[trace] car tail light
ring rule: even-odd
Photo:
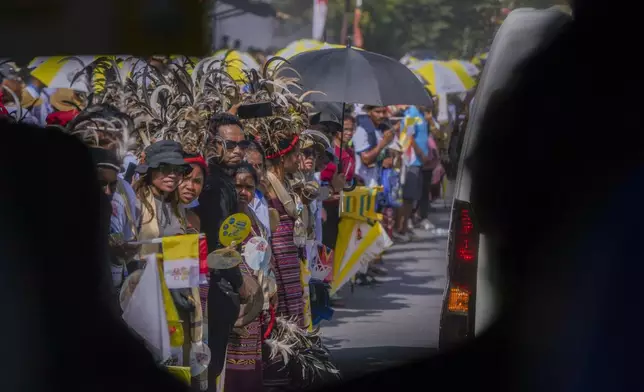
[[[455,286],[450,287],[448,302],[448,310],[453,313],[461,313],[465,315],[468,313],[469,309],[470,296],[470,292],[467,288],[463,287]]]
[[[447,347],[474,335],[475,306],[479,244],[479,232],[474,214],[470,204],[456,199],[453,206],[449,240],[448,249],[448,263],[449,285],[445,300],[441,322],[441,334],[444,340],[440,345]]]

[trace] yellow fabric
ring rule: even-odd
[[[142,241],[159,238],[160,232],[158,224],[156,207],[153,194],[152,194],[151,190],[146,198],[147,204],[153,208],[151,213],[142,203],[141,214],[141,228],[139,234],[139,240]],[[146,244],[142,245],[140,254],[141,258],[147,255],[157,253],[159,249],[159,244]],[[153,211],[154,216],[151,215]]]
[[[185,339],[185,335],[182,322],[180,319],[178,311],[165,281],[163,267],[163,261],[161,256],[158,257],[160,261],[158,265],[161,283],[161,289],[168,326],[170,333],[170,343],[172,347],[181,347],[184,343]]]
[[[186,234],[188,235],[171,236],[162,238],[162,249],[164,261],[166,263],[187,258],[194,259],[199,259],[199,234]]]
[[[372,225],[366,224],[362,221],[344,217],[341,219],[338,228],[338,233],[334,255],[333,278],[331,286],[330,294],[333,295],[357,273],[366,258],[373,260],[383,249],[369,249],[375,245],[379,236],[383,235],[384,229],[380,223],[376,222]],[[367,227],[366,233],[362,231],[362,238],[359,242],[358,246],[350,254],[346,261],[345,260],[350,243],[355,237],[357,229],[363,229]]]
[[[466,92],[467,89],[459,74],[447,65],[447,63],[442,61],[428,60],[409,64],[408,68],[412,70],[426,84],[426,88],[434,95],[448,93]],[[465,72],[465,77],[469,77]]]
[[[452,60],[444,63],[446,66],[455,72],[463,83],[466,89],[470,89],[474,87],[476,83],[474,78],[470,76],[464,66],[457,61]]]
[[[244,83],[248,80],[244,71],[248,71],[251,69],[261,70],[261,66],[250,54],[234,50],[224,50],[215,51],[212,57],[218,60],[223,60],[226,64],[224,69],[234,80],[240,83]]]
[[[226,367],[225,364],[219,376],[216,377],[216,392],[224,392],[225,378]],[[225,354],[224,360],[224,364],[228,363],[227,362],[227,351]]]
[[[347,192],[343,192],[341,201],[342,203],[340,217],[344,217],[364,221],[382,221],[382,214],[376,212],[377,204],[377,193],[383,191],[383,187],[380,186],[371,188],[362,186],[358,186],[354,190]]]
[[[471,63],[480,68],[482,68],[483,64],[483,63],[486,59],[487,61],[488,53],[483,53],[472,58]]]
[[[407,132],[408,128],[416,125],[422,123],[421,117],[404,117],[404,124],[399,137],[399,141],[401,145],[403,153],[403,159],[407,165],[411,164],[412,162],[416,160],[416,155],[412,145],[412,139],[408,137]]]
[[[190,367],[174,366],[168,366],[166,367],[168,371],[168,372],[176,377],[190,386],[191,384],[191,376]]]
[[[76,56],[65,60],[66,56],[54,56],[48,57],[42,61],[42,58],[38,60],[38,64],[30,74],[39,80],[50,88],[71,88],[75,90],[87,92],[86,79],[80,78],[72,85],[71,82],[72,78],[86,66],[101,57],[116,60],[118,56],[98,55],[92,56]],[[92,76],[94,83],[96,92],[101,91],[104,87],[104,72],[101,70],[95,70]],[[37,63],[35,58],[31,63]]]
[[[313,331],[312,315],[311,310],[311,304],[309,286],[309,282],[311,278],[311,273],[306,262],[301,263],[300,274],[301,283],[303,288],[304,310],[304,325],[306,325],[308,331]]]

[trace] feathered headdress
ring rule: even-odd
[[[83,94],[84,106],[77,108],[81,111],[67,125],[68,132],[78,137],[86,144],[90,146],[115,148],[119,159],[123,159],[127,152],[134,147],[136,141],[133,137],[134,123],[131,117],[124,111],[128,85],[123,77],[123,70],[116,58],[106,57],[101,57],[88,64],[84,64],[82,69],[73,77],[72,84],[79,80],[85,81],[87,92]],[[69,58],[69,61],[78,61],[82,63],[81,59]]]
[[[234,97],[239,95],[239,90],[233,82],[227,79],[216,62],[211,59],[205,59],[194,65],[189,62],[168,64],[163,72],[148,63],[135,72],[131,78],[137,87],[137,93],[131,95],[127,103],[127,110],[135,121],[135,133],[138,143],[139,156],[146,146],[158,140],[173,140],[181,144],[187,153],[203,155],[208,158],[214,155],[214,144],[210,142],[210,136],[208,130],[208,121],[212,114],[229,108]]]
[[[294,318],[277,317],[270,338],[264,341],[269,353],[269,361],[283,361],[284,367],[288,367],[293,370],[300,370],[291,374],[299,380],[299,387],[303,389],[311,386],[320,379],[326,378],[325,375],[331,375],[340,380],[340,372],[331,361],[331,357],[327,348],[323,345],[319,327],[310,332],[300,327]]]
[[[303,100],[310,92],[299,95],[294,90],[301,89],[297,78],[280,77],[280,73],[289,68],[281,67],[275,71],[271,71],[271,64],[276,61],[287,61],[278,57],[274,57],[265,64],[261,73],[256,70],[246,72],[248,83],[242,98],[243,104],[263,102],[270,102],[273,110],[273,115],[269,117],[243,120],[244,129],[262,144],[268,159],[276,158],[289,152],[297,145],[300,133],[308,127],[309,118],[308,110],[313,106]]]

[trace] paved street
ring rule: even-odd
[[[417,228],[418,240],[407,244],[395,245],[385,254],[383,267],[388,271],[388,276],[377,279],[384,283],[373,287],[356,287],[353,295],[348,285],[339,292],[347,306],[335,309],[334,319],[321,325],[325,341],[345,379],[353,377],[428,355],[436,351],[438,339],[438,326],[442,297],[446,281],[446,237],[431,238],[427,232]],[[432,214],[431,219],[438,228],[448,229],[449,215],[442,201],[435,205],[439,211]]]

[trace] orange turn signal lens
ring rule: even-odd
[[[467,314],[469,310],[470,291],[459,287],[451,287],[450,289],[448,303],[448,310],[453,313],[463,313]]]

